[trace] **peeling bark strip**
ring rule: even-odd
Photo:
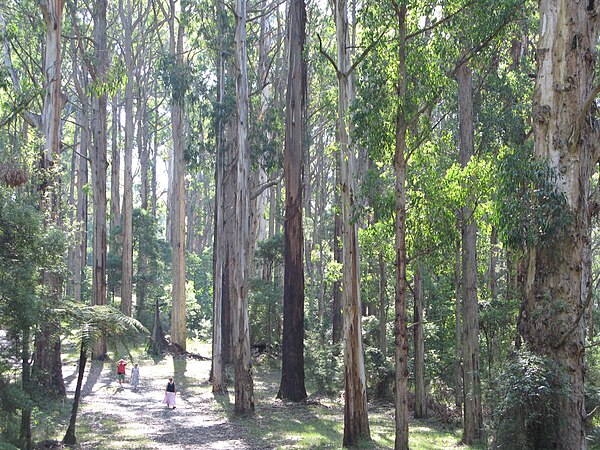
[[[564,417],[554,435],[547,437],[550,447],[564,449],[585,449],[584,366],[585,320],[579,313],[586,300],[590,282],[589,254],[591,250],[589,205],[590,179],[600,144],[594,111],[586,109],[591,97],[597,94],[593,85],[598,29],[598,11],[594,0],[584,3],[567,0],[542,0],[539,5],[541,32],[538,47],[538,75],[534,94],[535,128],[535,157],[548,163],[557,174],[556,187],[566,198],[565,211],[572,219],[561,235],[532,249],[529,255],[529,266],[524,303],[518,326],[519,331],[531,350],[537,354],[550,356],[569,375],[570,393],[563,398],[561,407]]]

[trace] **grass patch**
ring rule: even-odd
[[[256,408],[255,415],[251,417],[237,417],[233,415],[233,405],[235,400],[233,392],[216,399],[215,410],[228,416],[231,421],[247,429],[254,439],[274,445],[277,450],[302,449],[341,449],[343,437],[343,404],[339,399],[325,398],[301,404],[280,401],[275,398],[279,385],[279,372],[272,367],[261,365],[255,365],[255,400]],[[436,450],[452,448],[467,450],[474,450],[482,447],[460,446],[461,430],[447,427],[433,420],[412,420],[409,429],[409,441],[411,449]],[[361,442],[360,449],[393,449],[395,437],[394,409],[392,404],[370,406],[369,415],[371,442]]]

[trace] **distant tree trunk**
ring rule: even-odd
[[[23,330],[21,346],[21,355],[22,363],[21,367],[22,371],[21,376],[22,390],[28,395],[32,395],[31,382],[31,365],[30,361],[31,355],[30,347],[31,343],[31,334],[29,326],[26,326]],[[29,450],[33,448],[32,431],[31,427],[32,409],[28,401],[22,406],[21,413],[20,440],[24,449]]]
[[[379,317],[380,321],[379,328],[379,344],[380,350],[383,356],[387,356],[387,283],[385,269],[385,262],[383,256],[383,252],[380,251],[378,255],[379,275]]]
[[[305,0],[292,0],[290,4],[289,21],[289,61],[286,109],[286,125],[284,167],[286,194],[286,209],[284,227],[285,239],[284,300],[281,384],[276,397],[298,402],[305,400],[307,396],[304,379],[304,277],[303,254],[304,241],[302,221],[303,165],[303,150],[305,139],[306,113],[306,64],[304,52],[306,17]]]
[[[91,126],[93,135],[92,170],[94,217],[93,253],[94,257],[92,295],[93,305],[105,305],[107,299],[106,264],[107,236],[106,232],[107,192],[106,182],[107,162],[107,93],[99,92],[92,97],[92,115]],[[106,82],[108,71],[109,62],[107,44],[107,0],[99,0],[94,3],[93,13],[95,65],[89,69],[95,83],[100,85]],[[104,359],[106,355],[106,340],[104,336],[95,341],[92,356],[96,359]]]
[[[406,21],[407,7],[404,3],[396,8],[396,14],[398,22],[398,79],[397,90],[398,102],[396,122],[396,136],[394,161],[395,175],[395,206],[396,210],[395,225],[396,274],[395,281],[395,320],[394,325],[395,347],[395,450],[408,450],[408,423],[409,419],[408,402],[408,339],[406,301],[406,274],[407,268],[406,245],[406,138],[408,124],[402,109],[406,95],[407,88],[406,71]]]
[[[464,418],[463,443],[469,445],[481,442],[483,438],[483,420],[481,398],[481,390],[479,368],[479,324],[477,290],[477,263],[476,248],[477,230],[471,206],[462,207],[461,214],[462,248],[462,287],[463,299],[462,312],[464,402]],[[466,167],[474,153],[473,101],[472,84],[472,73],[467,61],[458,67],[456,74],[459,92],[458,100],[459,118],[460,150],[459,161],[462,167]]]
[[[130,1],[119,0],[119,13],[124,30],[125,38],[122,44],[126,70],[128,74],[125,86],[125,128],[124,163],[124,180],[122,226],[122,264],[121,287],[121,311],[128,316],[132,316],[133,278],[133,224],[132,220],[133,212],[133,165],[132,161],[134,132],[133,87],[134,70],[132,29],[133,9]]]
[[[41,0],[39,4],[46,28],[43,67],[45,78],[45,90],[41,123],[44,140],[40,166],[42,183],[40,190],[40,209],[45,215],[45,227],[60,226],[61,220],[61,197],[59,176],[61,172],[60,141],[62,101],[61,96],[61,37],[64,0]],[[43,322],[35,340],[36,356],[33,375],[36,381],[51,393],[61,396],[66,394],[62,373],[60,333],[60,324],[56,319]],[[44,270],[43,278],[48,294],[48,309],[57,308],[62,291],[63,280],[59,274]]]
[[[260,94],[260,110],[258,119],[266,129],[266,142],[272,141],[272,134],[267,124],[269,109],[273,107],[272,84],[266,81],[270,70],[270,61],[268,53],[271,45],[270,26],[271,13],[266,13],[269,7],[267,0],[260,0],[260,6],[263,12],[260,18],[260,35],[258,45],[258,79]],[[254,255],[258,242],[266,238],[266,222],[265,215],[268,199],[269,189],[251,198],[251,211],[250,242],[248,259],[251,266],[251,274],[253,278],[260,275],[258,268],[254,263]],[[265,160],[264,156],[260,154],[258,164],[251,174],[251,187],[256,188],[267,182],[267,174],[264,168]]]
[[[455,288],[455,404],[457,407],[462,409],[463,399],[463,380],[462,357],[462,334],[461,311],[462,290],[461,275],[461,242],[460,238],[456,238],[454,273],[455,278],[454,282]]]
[[[496,226],[493,226],[491,231],[490,238],[489,273],[489,284],[490,296],[492,307],[496,307],[498,300],[497,268],[498,260],[498,232]],[[499,331],[496,326],[492,326],[490,332],[490,342],[488,348],[488,371],[491,376],[492,366],[499,356],[499,346],[498,337]]]
[[[213,262],[213,329],[212,352],[212,366],[211,370],[212,392],[216,394],[223,394],[227,392],[224,368],[223,347],[223,300],[224,284],[223,279],[225,270],[224,265],[225,260],[224,249],[224,227],[223,216],[224,212],[223,203],[223,182],[224,171],[221,120],[217,118],[217,145],[215,187],[215,224]],[[218,103],[221,108],[221,104],[223,91],[220,89],[224,86],[218,80]],[[221,70],[223,64],[219,64],[219,73],[218,78],[224,76]]]
[[[148,115],[146,112],[148,105],[144,90],[140,87],[138,90],[137,115],[138,129],[137,135],[138,151],[138,155],[140,163],[140,185],[141,208],[144,213],[149,213],[149,193],[151,192],[149,182],[149,170],[150,158],[148,144]],[[136,318],[140,320],[146,307],[147,288],[148,284],[146,274],[148,270],[148,264],[149,258],[143,245],[138,245],[137,272],[138,276],[136,282]]]
[[[84,187],[88,184],[89,175],[88,170],[88,157],[91,142],[90,131],[90,107],[87,89],[89,78],[85,65],[81,65],[76,51],[73,51],[73,78],[76,91],[81,107],[78,117],[78,126],[80,130],[80,139],[79,144],[76,148],[77,161],[76,180],[76,189],[77,195],[75,219],[76,224],[73,275],[73,297],[76,302],[82,301],[82,285],[85,278],[85,268],[87,263],[88,233],[88,196],[87,191]]]
[[[111,179],[110,215],[109,232],[113,239],[117,239],[116,234],[121,226],[121,211],[120,174],[121,168],[119,140],[120,128],[120,111],[118,94],[115,94],[112,99],[112,120],[111,125],[112,129],[111,168]],[[113,283],[108,283],[112,285]]]
[[[342,292],[344,316],[344,327],[345,397],[343,447],[357,446],[360,440],[370,440],[366,390],[366,380],[362,339],[359,256],[358,255],[358,226],[352,219],[355,206],[355,182],[354,178],[355,158],[348,131],[349,104],[352,93],[352,75],[348,72],[350,68],[349,41],[349,29],[347,5],[345,0],[337,0],[334,5],[336,25],[338,80],[338,111],[341,169],[342,237],[343,259],[343,287]]]
[[[157,98],[155,98],[154,121],[153,133],[152,158],[152,166],[151,171],[152,171],[151,194],[151,209],[152,217],[155,218],[157,217],[157,196],[158,198],[157,189],[157,166],[158,152],[159,120],[159,103]],[[156,90],[155,93],[156,96]]]
[[[414,418],[423,418],[427,417],[427,398],[425,378],[425,368],[424,359],[425,355],[424,344],[424,328],[423,324],[424,318],[424,305],[423,276],[421,267],[418,262],[415,269],[414,284],[414,323],[413,327],[414,339],[414,367],[415,389],[415,405]]]
[[[186,323],[185,264],[185,195],[184,191],[185,179],[184,138],[184,105],[185,89],[178,87],[173,89],[171,108],[173,144],[173,178],[171,228],[171,241],[173,253],[172,259],[173,277],[171,327],[171,340],[185,350],[186,346],[187,327]],[[176,19],[176,0],[170,0],[170,18],[171,38],[170,53],[176,60],[177,67],[183,67],[183,44],[184,28],[183,23],[180,19]]]
[[[600,15],[600,3],[593,0],[581,3],[564,0],[541,0],[538,5],[541,21],[541,28],[537,50],[537,76],[533,103],[535,143],[534,152],[536,158],[548,164],[556,175],[549,179],[565,200],[562,215],[570,218],[569,222],[558,232],[533,246],[529,252],[525,295],[517,329],[530,350],[537,354],[551,357],[568,377],[568,394],[560,396],[560,418],[552,422],[556,426],[544,436],[549,448],[580,450],[587,447],[585,434],[584,373],[585,326],[584,313],[590,287],[589,270],[585,267],[591,246],[590,202],[590,182],[599,153],[600,140],[595,99],[600,89],[594,80]]]
[[[225,92],[225,64],[223,35],[219,33],[216,60],[217,111],[215,123],[215,145],[216,149],[215,186],[214,229],[213,262],[213,320],[212,361],[211,371],[212,393],[221,395],[227,392],[225,371],[224,369],[225,361],[223,353],[224,346],[223,325],[223,319],[224,307],[223,300],[225,289],[224,279],[225,269],[225,236],[224,229],[225,225],[224,218],[224,178],[225,174],[224,163],[225,154],[223,105]],[[224,30],[224,4],[219,0],[215,0],[215,6],[217,10],[217,21],[220,29]]]
[[[333,344],[339,343],[343,334],[343,315],[341,280],[335,280],[332,285],[332,340]],[[341,217],[339,213],[335,211],[334,216],[333,254],[334,260],[337,264],[342,264],[342,250],[341,246],[342,228]],[[336,168],[336,186],[339,182],[339,168]],[[336,195],[337,200],[336,204],[340,204],[341,200],[337,194]]]
[[[74,275],[74,281],[73,297],[76,302],[82,301],[82,284],[84,277],[84,268],[86,264],[87,248],[87,225],[88,197],[84,187],[88,182],[88,164],[87,157],[89,145],[89,125],[86,105],[86,112],[81,114],[82,123],[80,126],[80,143],[76,148],[78,149],[77,162],[76,187],[77,195],[75,221],[76,225],[74,264],[73,277]]]
[[[231,260],[234,279],[233,283],[235,294],[232,300],[234,366],[235,382],[235,413],[239,415],[252,413],[254,409],[253,377],[251,363],[248,315],[248,263],[247,259],[249,230],[249,190],[248,186],[249,168],[248,133],[248,88],[246,34],[246,21],[247,17],[246,0],[236,0],[235,5],[236,26],[235,31],[235,62],[237,117],[237,154],[236,165],[235,216],[236,235],[234,253]]]

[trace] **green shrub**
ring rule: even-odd
[[[343,353],[339,344],[333,345],[322,345],[320,341],[319,333],[307,333],[305,345],[305,367],[311,367],[306,373],[308,381],[314,383],[317,391],[326,394],[338,393],[343,387],[344,366],[343,359]]]
[[[566,374],[552,359],[536,355],[526,350],[520,350],[510,359],[497,384],[499,386],[498,401],[495,411],[494,449],[523,450],[552,448],[561,427],[560,404],[568,395],[569,382]]]

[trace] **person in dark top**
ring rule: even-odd
[[[163,403],[166,403],[168,408],[173,407],[173,409],[175,409],[176,399],[176,390],[175,383],[172,377],[170,377],[167,384],[164,398]]]

